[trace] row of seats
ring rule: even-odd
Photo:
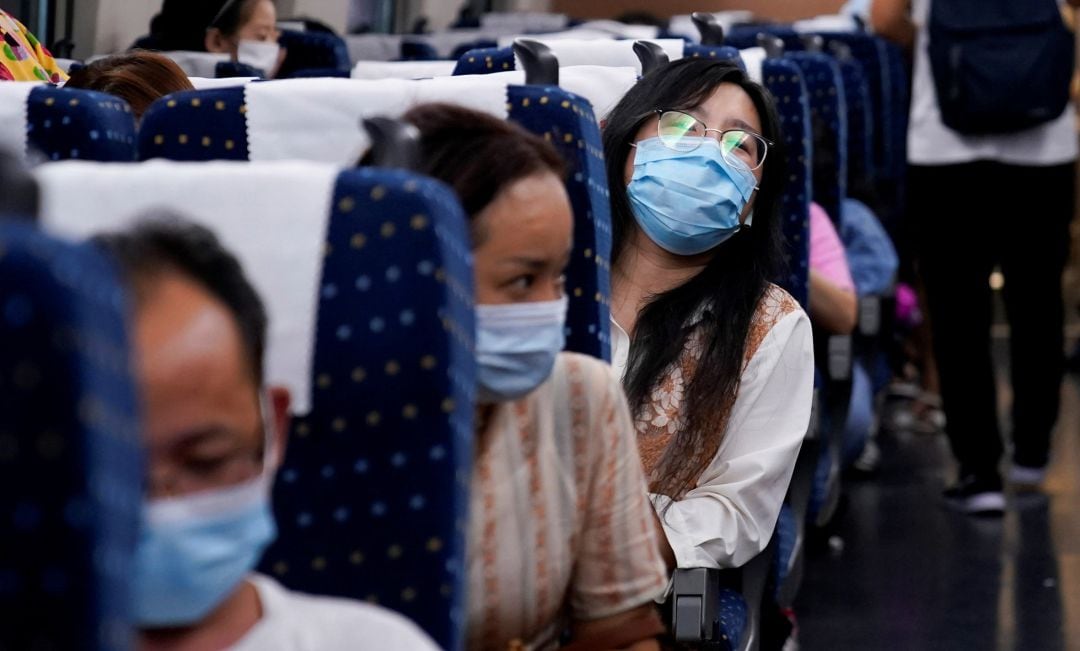
[[[570,301],[568,349],[607,359],[610,355],[608,295],[611,236],[597,114],[587,100],[554,85],[509,84],[497,77],[468,76],[451,79],[371,84],[345,80],[295,80],[189,92],[166,97],[148,111],[138,132],[125,106],[113,98],[88,92],[40,87],[13,89],[0,103],[27,108],[22,147],[44,151],[47,159],[229,161],[215,164],[145,163],[137,167],[70,163],[40,168],[45,223],[61,234],[84,235],[164,204],[225,230],[225,244],[256,259],[260,250],[274,261],[252,269],[254,277],[281,295],[283,259],[296,242],[270,235],[299,219],[322,237],[312,276],[318,302],[303,312],[311,351],[284,355],[277,367],[301,388],[308,408],[294,424],[291,449],[274,498],[282,535],[263,561],[265,568],[291,587],[318,593],[371,598],[411,616],[449,649],[461,642],[464,484],[471,453],[470,271],[464,225],[456,202],[442,187],[407,172],[336,170],[357,160],[367,144],[358,120],[376,114],[396,114],[421,101],[470,99],[477,107],[517,122],[555,144],[570,164],[567,185],[575,213],[575,250],[567,273]],[[858,54],[880,53],[877,40],[862,34],[821,34],[817,44],[772,29],[787,48],[766,41],[771,56],[760,62],[760,79],[777,99],[789,158],[789,186],[784,198],[784,226],[791,272],[781,283],[806,306],[809,201],[817,200],[835,217],[849,179],[890,183],[898,181],[886,157],[898,144],[853,125],[886,125],[885,110],[899,112],[892,89],[887,97],[871,81],[886,74],[888,62]],[[806,520],[825,521],[839,489],[834,441],[811,430],[772,547],[743,571],[744,595],[717,595],[724,608],[699,614],[721,621],[722,635],[733,648],[752,647],[759,594],[751,584],[771,579],[776,600],[788,605],[796,592]],[[276,187],[285,198],[301,179],[320,179],[326,195],[321,201],[264,200],[267,224],[239,223],[232,238],[223,216],[250,213],[251,188]],[[739,50],[721,43],[684,47],[683,55],[735,59]],[[813,175],[812,158],[818,148],[835,151],[835,174]],[[518,67],[512,50],[465,55],[488,63]],[[230,196],[237,206],[199,207],[198,196]],[[387,515],[390,511],[424,513],[425,529]],[[430,433],[425,441],[407,440],[392,434],[405,426]],[[35,237],[13,231],[10,246],[34,248]],[[286,344],[271,347],[271,373],[276,351],[297,348],[296,339],[278,332]],[[357,424],[374,435],[358,439],[339,435]],[[19,122],[0,128],[9,140],[18,141]],[[100,204],[88,211],[79,201],[92,193]],[[843,366],[824,373],[842,386]],[[843,42],[851,51],[827,50],[822,43]],[[332,150],[312,149],[313,133]],[[689,592],[702,589],[686,576],[682,582]],[[416,350],[415,341],[430,342],[430,349]],[[253,228],[268,235],[252,241]]]

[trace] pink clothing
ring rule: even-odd
[[[855,288],[847,261],[844,247],[832,222],[825,210],[816,203],[811,203],[809,229],[810,233],[809,262],[810,269],[822,275],[829,281],[841,289],[854,292]]]

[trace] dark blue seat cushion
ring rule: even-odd
[[[64,244],[21,225],[0,223],[0,398],[0,559],[0,608],[5,616],[0,631],[0,649],[125,649],[131,641],[128,584],[142,498],[143,471],[134,386],[130,378],[125,297],[110,265],[88,246]]]
[[[32,156],[36,153],[51,161],[76,159],[104,162],[130,162],[136,160],[136,129],[134,116],[126,102],[112,95],[80,89],[67,89],[43,85],[32,90],[28,99],[28,144]]]

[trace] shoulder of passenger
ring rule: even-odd
[[[276,592],[277,605],[288,611],[290,619],[302,623],[307,631],[316,632],[327,640],[344,640],[356,637],[373,641],[380,640],[387,644],[386,649],[416,649],[422,651],[433,650],[437,648],[431,640],[415,623],[403,616],[387,609],[356,600],[307,594],[288,590],[269,577],[256,575],[252,579],[258,587],[261,595],[265,596],[268,590]]]

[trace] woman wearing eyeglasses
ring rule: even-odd
[[[657,515],[666,536],[660,547],[669,567],[736,567],[767,547],[810,419],[813,377],[812,331],[807,317],[792,297],[772,283],[782,262],[778,204],[785,177],[777,113],[767,92],[731,63],[684,58],[651,72],[632,88],[607,117],[603,136],[611,196],[614,237],[612,276],[613,364],[622,377],[636,424],[639,448]]]

